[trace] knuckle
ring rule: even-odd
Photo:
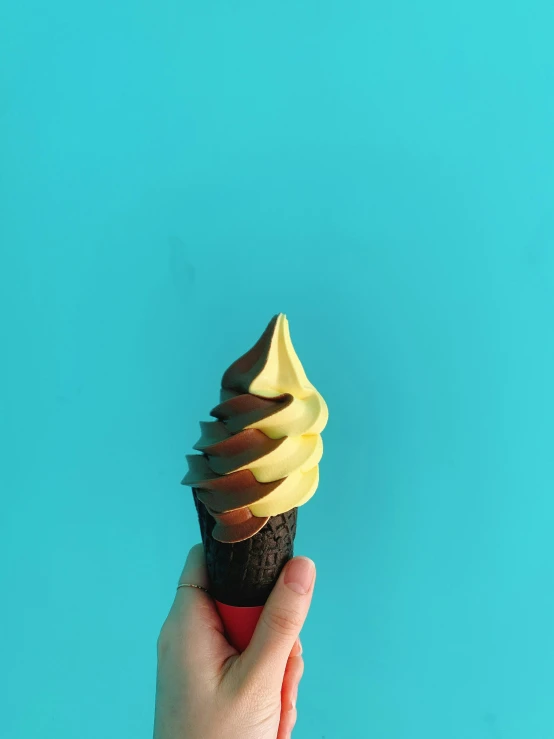
[[[300,665],[301,665],[304,659],[300,656],[289,656],[287,663],[286,670],[287,668],[287,674],[296,674]]]
[[[297,720],[297,716],[298,716],[296,708],[292,708],[290,713],[291,715],[290,721],[291,727],[291,729],[295,727]]]
[[[263,611],[264,623],[269,630],[282,636],[286,636],[290,637],[298,633],[302,625],[303,621],[301,614],[294,610],[289,608],[279,607],[272,607]]]
[[[159,635],[157,639],[157,651],[158,659],[162,658],[166,655],[170,648],[171,641],[171,637],[169,633],[169,627],[167,621],[162,625]]]

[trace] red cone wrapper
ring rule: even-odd
[[[249,644],[261,614],[264,606],[244,607],[231,606],[215,601],[217,609],[222,619],[225,628],[225,632],[228,640],[241,654]]]

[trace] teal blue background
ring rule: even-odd
[[[328,400],[331,413],[319,494],[302,512],[297,551],[314,557],[319,567],[317,594],[304,636],[306,669],[299,700],[297,739],[546,739],[554,736],[554,455],[554,92],[554,5],[541,0],[447,2],[283,1],[21,2],[4,5],[0,27],[1,458],[1,722],[5,739],[150,737],[155,673],[155,642],[187,550],[199,538],[188,491],[179,485],[199,421],[216,401],[221,371],[255,340],[274,311],[285,311],[309,376]]]

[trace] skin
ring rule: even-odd
[[[265,607],[251,642],[244,653],[240,654],[226,641],[221,621],[211,597],[203,591],[195,588],[180,588],[158,639],[158,667],[154,739],[289,739],[296,721],[296,698],[304,667],[299,636],[310,606],[315,579],[315,566],[308,558],[297,557],[287,564]],[[180,581],[207,587],[208,582],[202,546],[197,544],[190,552]]]

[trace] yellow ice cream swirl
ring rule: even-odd
[[[323,453],[323,445],[321,434],[328,420],[328,408],[322,396],[309,381],[292,344],[288,322],[284,314],[279,314],[276,318],[264,365],[259,372],[251,381],[246,391],[251,394],[262,398],[273,399],[285,395],[292,396],[292,400],[283,404],[283,408],[260,420],[247,425],[246,429],[259,429],[270,439],[283,441],[275,449],[238,469],[249,469],[259,483],[272,482],[286,478],[274,491],[258,502],[249,505],[251,513],[256,516],[274,516],[305,503],[316,491],[319,478],[318,465]]]
[[[214,537],[224,541],[237,541],[252,535],[262,527],[270,516],[277,516],[305,503],[316,491],[319,478],[318,465],[323,453],[321,434],[328,420],[328,410],[323,397],[308,380],[291,341],[288,323],[284,313],[274,317],[255,346],[230,366],[222,378],[221,402],[210,414],[219,420],[201,423],[202,435],[194,448],[202,454],[188,455],[189,471],[183,482],[195,488],[199,500],[204,503],[217,521]]]

